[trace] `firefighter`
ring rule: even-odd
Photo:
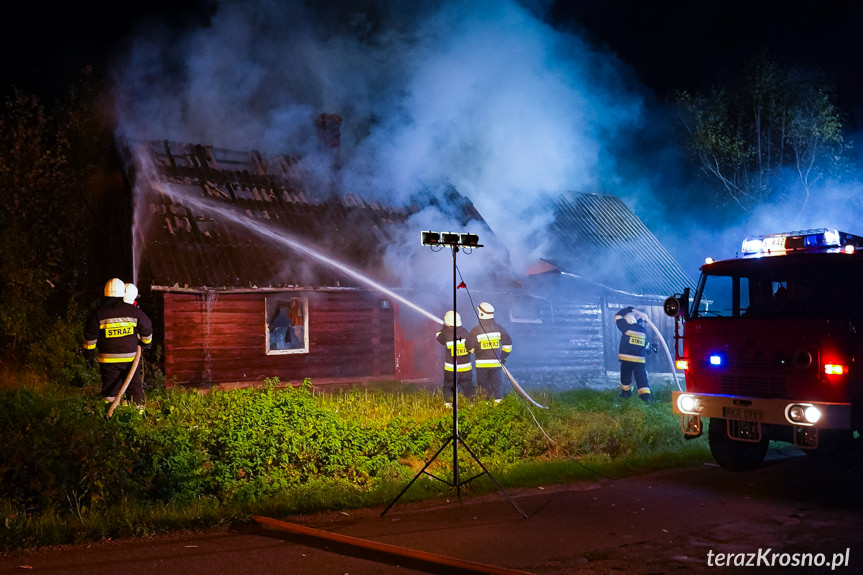
[[[634,375],[639,398],[646,403],[651,403],[651,393],[645,364],[647,351],[656,352],[656,344],[648,344],[644,324],[643,313],[630,306],[622,309],[615,314],[614,318],[617,328],[622,332],[619,347],[620,373],[620,397],[629,398],[632,394],[632,380]]]
[[[151,344],[153,335],[152,322],[144,312],[133,304],[126,302],[126,284],[118,278],[113,278],[105,284],[103,303],[92,313],[85,326],[84,335],[84,345],[85,355],[89,362],[96,358],[99,363],[102,384],[101,395],[107,403],[112,403],[120,390],[134,361],[139,345],[147,346]],[[142,381],[133,377],[126,392],[125,396],[139,406],[143,406],[144,398]],[[137,292],[137,288],[129,290],[129,295],[134,303]]]
[[[436,336],[437,341],[446,347],[444,367],[444,386],[452,390],[455,379],[454,374],[457,373],[457,380],[459,388],[465,395],[472,396],[474,392],[473,377],[473,369],[467,345],[469,334],[468,330],[462,326],[461,315],[453,311],[447,311],[444,317],[444,324]]]
[[[512,350],[512,340],[506,329],[494,320],[494,306],[487,302],[482,302],[477,309],[479,324],[470,331],[468,342],[468,350],[475,356],[476,378],[477,388],[485,391],[488,396],[499,402],[502,397],[501,390],[501,369]]]

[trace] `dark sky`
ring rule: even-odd
[[[594,44],[608,48],[632,67],[634,74],[662,99],[671,88],[705,89],[716,83],[726,84],[747,58],[764,48],[770,49],[784,65],[823,68],[835,82],[843,109],[858,116],[858,107],[863,106],[863,76],[856,67],[863,50],[863,5],[856,1],[802,0],[531,0],[557,24],[579,26]],[[4,89],[13,84],[27,91],[48,93],[61,89],[85,64],[106,65],[122,46],[125,38],[148,18],[156,16],[180,29],[192,23],[205,23],[217,0],[154,0],[144,3],[96,1],[82,2],[17,3],[15,18],[3,18],[0,31],[3,55]],[[863,120],[855,119],[855,124],[863,126]]]
[[[86,65],[104,70],[124,48],[124,41],[149,19],[157,18],[179,29],[198,22],[204,22],[214,2],[195,0],[149,0],[145,2],[120,2],[105,0],[94,0],[90,2],[24,2],[16,4],[14,17],[8,15],[0,20],[0,47],[4,56],[2,64],[4,91],[13,85],[26,92],[49,96],[65,89]]]
[[[863,77],[856,62],[863,53],[863,3],[853,1],[809,0],[693,0],[689,1],[603,0],[564,0],[556,3],[552,13],[558,21],[577,21],[595,43],[607,46],[632,67],[636,75],[661,98],[672,88],[705,90],[716,84],[728,84],[749,58],[765,47],[785,66],[822,69],[834,82],[840,98],[839,104],[848,112],[860,116],[863,111]],[[863,126],[863,117],[856,117],[855,124]]]

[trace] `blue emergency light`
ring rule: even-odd
[[[709,362],[711,366],[720,367],[723,363],[723,359],[721,355],[717,354],[713,354],[709,356]]]
[[[831,228],[820,228],[807,230],[747,237],[742,244],[742,252],[744,257],[756,257],[776,255],[782,255],[790,252],[801,251],[840,252],[853,253],[856,248],[863,246],[863,238]]]

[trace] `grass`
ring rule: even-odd
[[[1,550],[145,535],[247,521],[251,515],[287,516],[330,510],[383,507],[392,501],[452,434],[452,412],[443,393],[394,384],[324,392],[316,388],[239,390],[202,395],[185,391],[158,391],[150,395],[144,415],[128,407],[109,421],[100,417],[99,402],[93,389],[65,389],[23,394],[1,391],[0,431],[10,437],[32,437],[43,452],[0,445],[0,476]],[[711,458],[704,439],[685,441],[670,407],[670,386],[655,384],[655,404],[645,405],[636,399],[620,400],[613,389],[585,389],[564,392],[532,391],[534,398],[549,409],[536,408],[513,392],[497,405],[483,398],[460,399],[459,434],[503,487],[513,489],[612,478],[704,462]],[[422,476],[399,499],[405,502],[450,496],[455,490],[446,483]],[[444,449],[429,467],[429,472],[448,481],[452,477],[452,449]],[[489,478],[481,476],[461,488],[464,497],[494,492],[497,488]],[[459,450],[461,480],[480,473],[481,469],[465,450]],[[42,486],[38,496],[17,487],[20,482]],[[96,455],[102,449],[118,451],[110,457]],[[71,466],[63,458],[86,461]]]

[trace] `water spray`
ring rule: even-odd
[[[154,188],[178,202],[191,205],[242,225],[265,238],[274,240],[290,248],[342,272],[354,279],[394,299],[416,311],[438,324],[444,324],[443,320],[356,270],[316,250],[290,234],[270,228],[265,224],[252,218],[223,207],[213,205],[202,199],[179,194],[167,186],[162,186],[154,183]]]

